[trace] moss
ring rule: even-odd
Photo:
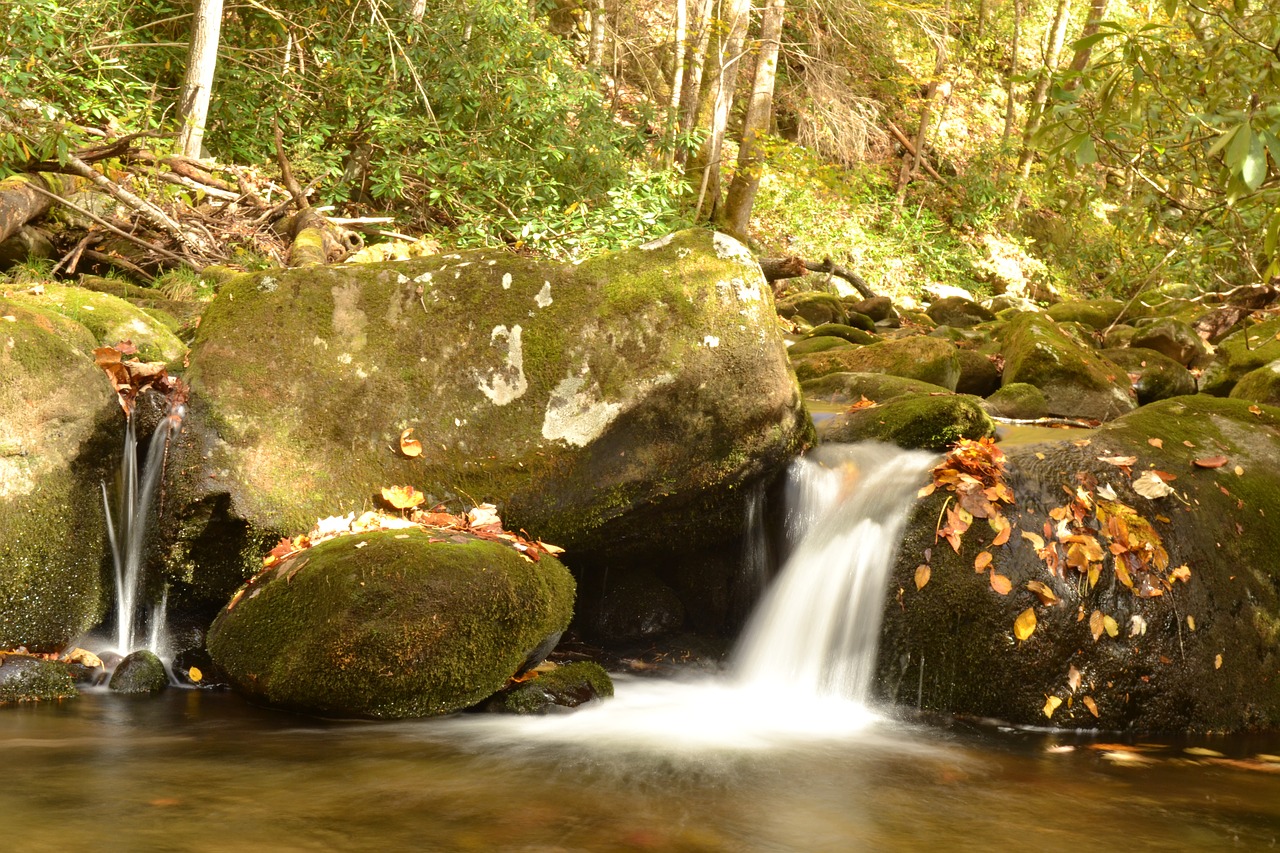
[[[49,283],[45,285],[43,294],[19,293],[13,296],[14,301],[55,312],[81,325],[91,333],[99,346],[113,345],[121,341],[130,340],[138,349],[138,359],[145,361],[158,361],[173,365],[180,364],[186,353],[186,347],[164,324],[124,300],[108,294],[76,287],[68,287]]]
[[[604,669],[594,661],[578,661],[559,666],[506,690],[491,698],[483,707],[489,711],[526,715],[545,714],[559,708],[572,708],[597,698],[608,698],[614,695],[613,683]]]
[[[1021,420],[1042,418],[1049,415],[1048,403],[1043,392],[1035,386],[1027,383],[1011,383],[1003,386],[987,398],[987,408],[992,414],[1002,417]]]
[[[1099,354],[1125,369],[1133,384],[1133,388],[1139,404],[1143,405],[1160,400],[1196,393],[1195,379],[1183,365],[1157,351],[1138,347],[1131,347],[1117,350],[1104,350]]]
[[[1247,327],[1224,338],[1218,343],[1216,360],[1205,370],[1200,381],[1200,391],[1217,396],[1226,396],[1234,386],[1246,373],[1263,367],[1273,361],[1280,359],[1280,319],[1272,319],[1256,325]]]
[[[1097,299],[1093,300],[1074,300],[1061,302],[1051,306],[1045,311],[1056,323],[1078,323],[1096,330],[1101,330],[1117,322],[1125,308],[1125,303],[1109,299]]]
[[[78,691],[66,665],[53,661],[16,655],[0,655],[0,705],[37,701],[53,701],[78,696]]]
[[[209,633],[208,648],[215,662],[227,671],[237,689],[266,702],[316,713],[387,718],[437,715],[468,707],[497,691],[537,646],[567,626],[572,611],[574,583],[562,565],[548,556],[533,564],[505,545],[464,536],[413,530],[340,537],[301,554],[250,586],[220,614]]]
[[[980,398],[967,395],[911,396],[897,398],[879,406],[852,411],[836,417],[823,426],[821,433],[824,440],[846,442],[872,439],[886,441],[905,448],[943,451],[962,438],[975,439],[995,436],[995,425],[983,409]]]
[[[109,688],[115,692],[127,694],[147,694],[159,692],[166,688],[169,682],[168,674],[161,660],[152,652],[144,650],[131,653],[119,663],[109,682]]]
[[[959,376],[959,364],[954,345],[947,341],[923,336],[914,336],[879,343],[851,350],[839,349],[793,359],[797,378],[802,382],[837,372],[863,372],[882,373],[927,382],[953,391]]]
[[[833,323],[820,325],[804,336],[807,339],[825,336],[833,336],[860,345],[865,345],[877,342],[879,338],[870,333],[875,330],[874,323],[864,315],[853,315],[853,317],[861,317],[865,322],[856,325],[852,322],[847,325]]]
[[[809,336],[788,348],[788,355],[792,357],[831,350],[844,347],[850,347],[856,345],[845,338],[836,336]]]
[[[1271,405],[1280,404],[1280,359],[1244,374],[1232,388],[1228,396],[1234,399],[1241,399]]]
[[[1126,375],[1120,367],[1104,359],[1091,349],[1079,345],[1057,325],[1041,315],[1023,314],[1008,323],[1000,334],[1001,352],[1005,360],[1002,384],[1023,383],[1035,385],[1044,392],[1051,413],[1071,417],[1086,417],[1107,420],[1132,409],[1134,405]]]
[[[905,394],[944,394],[950,392],[946,388],[926,382],[878,373],[839,372],[806,381],[801,386],[806,399],[828,403],[845,404],[857,402],[864,397],[872,401],[881,403]]]
[[[960,328],[966,328],[994,320],[995,316],[990,310],[970,300],[956,296],[936,300],[928,306],[926,313],[936,324]]]

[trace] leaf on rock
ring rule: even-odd
[[[1228,461],[1227,456],[1217,455],[1219,456],[1204,457],[1193,459],[1193,465],[1200,468],[1213,469],[1223,467]]]
[[[1163,449],[1163,440],[1159,438],[1149,438],[1147,443],[1152,446],[1159,449]]]
[[[982,551],[976,556],[974,566],[976,572],[982,572],[989,566],[992,561],[992,555],[986,551]]]
[[[1176,580],[1184,582],[1184,583],[1189,582],[1191,575],[1191,570],[1184,564],[1173,569],[1170,574],[1170,580]]]
[[[425,501],[425,495],[417,490],[412,486],[393,486],[382,488],[381,493],[385,500],[397,509],[408,509],[419,505]]]
[[[1099,456],[1099,461],[1118,467],[1126,468],[1131,467],[1138,462],[1138,457],[1134,456]]]
[[[1186,622],[1191,633],[1196,631],[1196,624],[1194,616],[1189,613],[1186,617]]]
[[[1069,668],[1067,682],[1069,687],[1074,694],[1079,687],[1082,679],[1081,674],[1077,668],[1073,665],[1070,665]]]
[[[1248,409],[1249,412],[1256,415],[1262,415],[1262,410],[1256,405],[1251,405]]]
[[[1026,608],[1016,619],[1014,625],[1014,636],[1020,641],[1025,641],[1033,634],[1036,628],[1037,622],[1036,616],[1033,608]]]
[[[1119,634],[1119,626],[1115,619],[1108,615],[1104,615],[1103,620],[1104,628],[1109,637],[1116,638]]]
[[[931,569],[929,565],[925,564],[920,564],[915,571],[914,579],[917,590],[922,589],[929,582],[931,575]]]
[[[1097,642],[1105,631],[1104,616],[1100,611],[1095,610],[1091,615],[1089,621],[1090,631],[1094,641]]]
[[[1008,595],[1012,588],[1012,584],[1009,578],[1005,576],[995,573],[994,569],[990,573],[989,580],[991,588],[1000,595]]]
[[[1037,551],[1042,551],[1045,547],[1045,543],[1042,537],[1030,531],[1023,531],[1021,534],[1022,537],[1030,542]]]
[[[993,515],[988,520],[989,526],[996,531],[996,535],[992,543],[993,547],[998,547],[1007,543],[1011,535],[1012,530],[1012,526],[1006,518],[1002,515]]]
[[[1223,657],[1220,653],[1215,656],[1214,665],[1215,670],[1220,669],[1223,663]]]
[[[412,458],[420,456],[423,451],[422,445],[420,441],[411,437],[414,428],[408,428],[403,431],[400,436],[400,449],[403,455]]]
[[[1099,717],[1099,712],[1095,700],[1090,696],[1087,695],[1082,698],[1082,702],[1089,711],[1095,718]]]
[[[1147,471],[1132,481],[1132,486],[1135,492],[1141,496],[1151,500],[1162,498],[1174,493],[1174,489],[1168,485],[1154,471]]]
[[[1033,580],[1026,583],[1026,587],[1036,595],[1044,605],[1049,605],[1056,604],[1059,600],[1055,592],[1048,586],[1042,582],[1037,580]]]
[[[188,679],[194,683],[198,683],[202,680],[203,674],[199,668],[191,665],[187,672]]]
[[[1046,701],[1042,711],[1046,717],[1051,718],[1056,710],[1061,706],[1063,700],[1059,697],[1050,695],[1046,697]]]

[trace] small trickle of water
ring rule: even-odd
[[[123,655],[139,648],[141,629],[138,617],[145,604],[140,599],[143,589],[143,570],[147,528],[168,445],[181,429],[185,406],[173,406],[154,432],[143,464],[139,465],[135,420],[132,414],[127,418],[120,478],[120,492],[117,507],[112,507],[105,482],[102,487],[109,542],[113,558],[116,602],[116,651]],[[148,649],[159,654],[163,641],[165,600],[145,603],[149,626]]]
[[[826,445],[792,465],[790,491],[795,506],[789,507],[788,521],[800,540],[772,587],[754,613],[733,656],[736,674],[743,684],[785,689],[791,695],[844,698],[863,703],[874,667],[887,578],[894,561],[913,493],[919,488],[935,458],[930,454],[874,444]]]

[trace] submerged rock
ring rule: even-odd
[[[238,690],[254,700],[316,714],[345,717],[401,718],[439,715],[469,707],[500,690],[547,638],[566,629],[573,609],[574,581],[561,563],[548,555],[533,563],[506,545],[461,534],[410,529],[339,537],[295,555],[242,588],[216,619],[208,634],[208,651]]]
[[[17,654],[0,654],[0,706],[25,702],[57,700],[79,696],[74,681],[65,664],[53,661]]]
[[[162,662],[156,654],[147,650],[139,650],[129,654],[118,664],[109,682],[109,688],[116,692],[130,694],[156,693],[165,689],[169,683],[168,674]]]
[[[1014,526],[1005,544],[993,545],[998,530],[979,517],[958,537],[959,553],[938,537],[937,529],[951,526],[941,507],[957,496],[941,488],[915,505],[887,593],[877,689],[885,698],[934,710],[996,718],[1019,724],[1127,731],[1236,731],[1280,726],[1280,583],[1273,556],[1280,537],[1280,410],[1200,395],[1153,403],[1097,429],[1086,441],[1072,439],[1012,447],[1004,477],[1016,500],[1003,514]],[[931,565],[922,585],[917,566]]]
[[[223,601],[276,537],[306,531],[321,517],[369,505],[383,485],[410,484],[454,509],[485,501],[498,504],[506,526],[565,547],[577,572],[625,559],[657,564],[668,582],[701,568],[700,553],[738,547],[746,484],[773,477],[813,436],[778,330],[770,290],[752,256],[736,240],[703,231],[685,231],[640,248],[570,266],[484,251],[381,264],[300,269],[246,275],[225,284],[206,312],[191,354],[192,405],[185,437],[169,469],[188,478],[169,485],[171,569],[179,583],[175,595]],[[400,434],[410,428],[424,450],[413,459],[398,452]]]
[[[548,671],[539,673],[537,677],[508,688],[487,700],[482,707],[484,711],[527,715],[541,715],[578,706],[595,699],[608,698],[614,695],[613,684],[606,671],[597,663],[590,661],[580,661],[561,665]]]

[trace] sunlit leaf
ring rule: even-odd
[[[414,428],[408,428],[403,431],[400,436],[400,451],[407,457],[411,458],[420,456],[423,451],[422,445],[420,441],[411,437]]]
[[[1170,574],[1170,579],[1184,582],[1189,582],[1191,575],[1191,570],[1184,564],[1172,570]]]
[[[1223,657],[1220,653],[1215,656],[1214,665],[1215,669],[1220,669],[1223,663]]]
[[[1149,438],[1146,442],[1150,445],[1157,448],[1163,448],[1163,440],[1159,438]]]
[[[1009,578],[996,573],[992,570],[989,577],[990,587],[1000,595],[1006,595],[1012,590],[1012,584]]]
[[[1119,626],[1115,619],[1108,615],[1104,615],[1103,620],[1104,628],[1109,637],[1116,638],[1119,634]]]
[[[1034,632],[1036,628],[1037,622],[1036,616],[1033,608],[1027,608],[1015,619],[1014,628],[1014,636],[1020,641],[1024,641],[1030,637]]]
[[[1050,695],[1046,697],[1046,701],[1042,711],[1046,717],[1051,718],[1056,710],[1061,706],[1063,700],[1059,697]]]
[[[1030,542],[1037,551],[1044,549],[1045,545],[1044,539],[1035,533],[1028,531],[1023,531],[1021,534],[1022,537]]]
[[[1091,615],[1089,621],[1090,631],[1094,641],[1097,642],[1105,631],[1104,615],[1099,611],[1095,610]]]
[[[193,666],[188,669],[187,675],[188,679],[194,683],[199,683],[202,679],[203,675],[200,669],[194,666]]]
[[[1242,466],[1234,466],[1233,473],[1237,476],[1243,476],[1244,470]]]
[[[1070,665],[1069,668],[1067,682],[1069,687],[1074,694],[1081,684],[1082,678],[1081,674],[1079,671],[1074,665]]]
[[[1189,613],[1186,617],[1186,622],[1190,631],[1193,632],[1196,630],[1196,624],[1194,616]]]
[[[1132,481],[1132,487],[1137,494],[1148,499],[1157,499],[1173,494],[1174,489],[1168,485],[1154,471],[1147,471]]]
[[[925,564],[920,564],[915,571],[914,579],[917,590],[922,589],[929,582],[931,575],[931,569],[929,565]]]
[[[394,507],[398,509],[405,509],[417,506],[425,501],[425,495],[417,490],[412,486],[392,486],[382,488],[381,493],[384,499]]]
[[[1099,461],[1119,467],[1131,467],[1138,462],[1138,457],[1134,456],[1113,456],[1103,457],[1099,456]]]
[[[1084,696],[1081,701],[1087,709],[1095,718],[1099,717],[1099,712],[1095,700],[1090,696]]]
[[[1051,605],[1057,603],[1059,599],[1054,591],[1048,586],[1042,582],[1037,580],[1033,580],[1026,583],[1026,587],[1036,595],[1044,605]]]
[[[982,572],[989,566],[992,561],[992,555],[986,551],[982,551],[976,556],[974,566],[976,572]]]

